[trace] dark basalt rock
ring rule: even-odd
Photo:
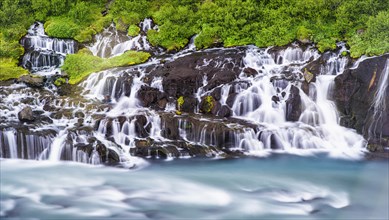
[[[290,89],[290,93],[288,98],[286,102],[286,120],[289,121],[298,121],[300,116],[302,112],[301,99],[298,88],[292,85]]]
[[[232,116],[232,112],[231,108],[227,107],[229,106],[223,105],[217,113],[217,116],[224,117],[228,117]]]
[[[197,70],[184,67],[176,66],[167,66],[168,73],[163,80],[163,88],[167,95],[174,97],[185,96],[190,96],[197,91],[197,90],[202,84],[202,76],[201,72]]]
[[[28,106],[26,107],[24,107],[18,114],[18,119],[22,122],[31,122],[35,120],[35,118],[33,114],[32,108]]]
[[[255,77],[258,73],[255,69],[248,67],[243,70],[243,71],[245,74],[245,76],[250,77]]]
[[[166,100],[166,95],[160,91],[158,89],[147,86],[141,86],[140,90],[137,91],[138,98],[141,102],[142,106],[147,107],[153,108],[154,109],[158,109],[162,110],[166,104],[160,103],[160,100]]]
[[[362,61],[356,69],[348,69],[342,74],[335,78],[334,99],[339,111],[343,114],[341,124],[348,127],[354,128],[366,138],[371,143],[385,143],[384,139],[389,137],[389,113],[388,109],[384,109],[378,110],[379,114],[374,116],[375,111],[373,102],[380,83],[382,83],[382,75],[384,72],[385,64],[389,58],[389,54],[372,58]],[[389,104],[389,95],[385,95],[385,102]]]
[[[30,75],[25,75],[21,76],[18,80],[18,82],[24,83],[29,86],[32,87],[39,88],[44,86],[46,79],[45,77],[34,75],[32,75],[28,74]]]
[[[208,91],[222,84],[228,83],[236,79],[242,68],[242,58],[243,50],[234,48],[235,49],[230,49],[217,51],[199,52],[188,55],[166,63],[153,69],[150,66],[151,70],[147,77],[146,83],[150,83],[153,77],[163,77],[163,89],[168,96],[177,98],[181,96],[188,97],[192,96],[196,92],[199,87],[203,86],[203,77],[205,77],[209,80],[204,90]]]
[[[189,113],[193,113],[195,111],[198,104],[198,100],[196,98],[192,97],[183,97],[184,101],[184,102],[180,108],[180,111]]]

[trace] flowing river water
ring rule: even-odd
[[[134,170],[60,162],[55,163],[47,161],[4,160],[0,161],[1,169],[1,203],[0,216],[15,217],[90,219],[111,217],[125,219],[270,219],[384,219],[388,217],[388,186],[389,182],[388,161],[359,162],[330,159],[323,157],[305,157],[286,155],[275,155],[265,159],[252,158],[228,160],[184,160],[146,164]]]

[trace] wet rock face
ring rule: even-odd
[[[389,137],[389,113],[388,109],[374,109],[374,103],[377,96],[377,91],[382,82],[386,63],[389,58],[389,55],[385,55],[372,58],[362,61],[356,69],[349,69],[335,78],[335,82],[334,99],[339,110],[344,116],[341,121],[342,125],[357,129],[358,132],[363,134],[365,138],[369,140],[369,142],[376,142],[382,136],[383,140]],[[389,97],[387,94],[382,101],[389,104]]]
[[[302,112],[301,101],[300,92],[298,88],[294,86],[291,86],[290,90],[290,94],[289,97],[286,102],[286,120],[291,121],[298,121],[300,116]]]
[[[35,118],[34,117],[33,112],[31,107],[27,106],[28,107],[24,107],[18,114],[18,119],[22,122],[30,122],[34,121]]]
[[[138,92],[137,94],[139,99],[144,107],[151,107],[154,109],[161,109],[161,111],[164,107],[164,105],[165,104],[161,103],[161,100],[165,99],[166,95],[158,90],[158,89],[146,86],[142,86]]]
[[[142,86],[137,93],[137,97],[142,101],[142,106],[158,110],[164,109],[167,102],[176,102],[181,96],[184,101],[177,109],[182,112],[193,113],[197,108],[201,111],[215,115],[222,115],[224,118],[232,114],[225,108],[220,112],[222,105],[217,102],[221,99],[220,86],[225,84],[232,83],[237,79],[243,68],[243,64],[244,50],[237,48],[231,49],[202,52],[197,52],[157,66],[150,67],[145,71],[151,71],[142,80],[150,86]],[[201,86],[204,93],[209,91],[214,101],[212,109],[208,106],[206,110],[201,99],[199,101],[195,95]],[[161,91],[151,87],[152,82],[156,77],[161,77],[162,85]],[[255,75],[256,70],[252,69],[247,70],[251,75]]]
[[[18,82],[22,82],[31,87],[34,87],[39,88],[44,86],[46,79],[44,77],[35,75],[23,75],[25,76],[21,76],[18,80]]]

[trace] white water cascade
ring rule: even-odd
[[[344,59],[330,59],[331,65],[338,66],[343,66],[335,71],[330,68],[330,72],[320,72],[325,75],[318,76],[316,81],[309,87],[314,90],[308,96],[299,87],[299,81],[302,74],[301,72],[304,65],[308,60],[313,60],[318,58],[317,54],[307,49],[308,51],[301,51],[301,49],[294,49],[286,48],[274,62],[272,56],[265,50],[253,48],[249,49],[244,60],[245,66],[252,68],[262,73],[253,78],[246,78],[250,85],[248,88],[238,88],[239,92],[232,107],[235,116],[265,126],[265,131],[269,131],[271,135],[265,135],[269,138],[260,138],[263,142],[265,148],[274,148],[293,153],[305,153],[297,149],[311,149],[315,151],[327,151],[331,156],[349,157],[354,158],[360,156],[366,143],[361,135],[352,130],[343,127],[339,125],[339,117],[334,103],[330,101],[333,81],[335,77],[333,73],[339,74],[344,65]],[[288,100],[290,99],[292,86],[297,86],[299,95],[301,100],[294,108],[302,108],[301,114],[297,122],[292,123],[287,120],[288,110]],[[275,103],[271,97],[277,97],[280,101]],[[289,78],[285,79],[285,71],[289,74]],[[258,136],[264,136],[263,130]],[[293,66],[289,66],[288,63],[293,63]],[[279,82],[274,84],[274,79]],[[245,78],[242,74],[240,78]]]
[[[57,68],[62,65],[67,54],[71,54],[76,52],[77,48],[77,44],[74,40],[64,39],[51,38],[47,36],[44,32],[44,28],[42,23],[36,21],[30,28],[27,35],[21,40],[21,44],[24,46],[26,51],[23,57],[22,62],[22,66],[27,69],[40,75],[50,75],[56,72],[60,72],[61,71]]]
[[[380,75],[380,77],[377,91],[376,91],[374,100],[373,105],[370,107],[373,108],[373,118],[374,120],[370,125],[368,129],[369,133],[369,138],[373,138],[378,135],[377,134],[377,129],[383,126],[382,121],[383,117],[385,117],[385,111],[386,113],[389,109],[389,103],[386,102],[387,96],[389,96],[389,59],[387,59],[385,65],[385,66]]]
[[[102,33],[96,35],[94,44],[88,47],[92,51],[93,55],[105,58],[116,56],[122,54],[126,51],[131,50],[141,50],[150,51],[151,47],[147,40],[146,33],[149,29],[152,29],[152,20],[147,18],[140,23],[140,27],[141,33],[134,37],[129,36],[124,33],[118,31],[113,23],[109,27],[104,29]]]

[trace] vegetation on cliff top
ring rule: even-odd
[[[150,56],[150,54],[144,52],[128,51],[121,55],[106,59],[94,56],[86,49],[82,49],[76,54],[72,54],[68,55],[62,68],[68,75],[70,84],[77,84],[90,74],[99,71],[115,67],[128,66],[137,64],[145,62]]]
[[[322,52],[329,49],[334,49],[336,41],[347,41],[353,58],[363,54],[376,55],[389,52],[389,1],[375,0],[219,0],[117,0],[113,1],[101,0],[2,0],[0,4],[0,58],[9,60],[14,64],[24,52],[18,42],[32,23],[37,20],[45,23],[45,30],[49,36],[64,38],[73,38],[80,42],[86,42],[92,40],[92,36],[99,32],[113,21],[118,29],[134,36],[138,31],[135,25],[147,17],[152,17],[160,29],[148,31],[148,38],[153,45],[158,45],[171,50],[178,50],[184,47],[188,42],[190,37],[196,34],[195,44],[199,48],[207,48],[219,43],[227,47],[241,45],[253,44],[262,47],[274,45],[278,46],[285,45],[297,39],[304,42],[312,41],[317,44],[318,49]]]

